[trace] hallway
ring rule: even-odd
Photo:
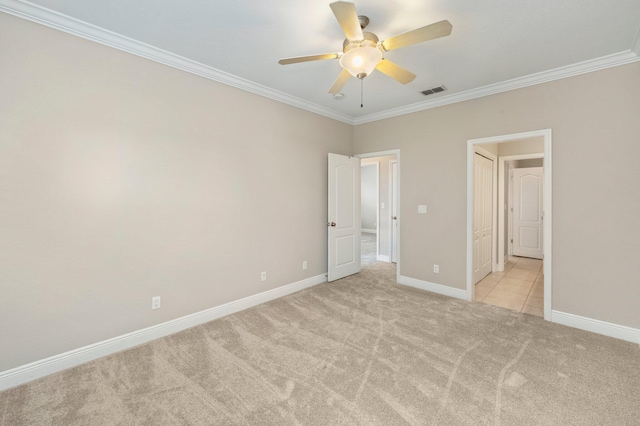
[[[375,233],[371,233],[361,232],[361,266],[363,267],[371,265],[377,261],[377,236]]]
[[[488,275],[476,284],[474,300],[480,302],[536,316],[543,317],[544,305],[543,299],[544,291],[543,260],[521,257],[511,257],[505,265],[505,272],[495,272]]]

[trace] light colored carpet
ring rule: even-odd
[[[358,275],[322,285],[33,382],[0,394],[0,425],[160,425],[167,424],[230,425],[405,425],[637,425],[640,420],[640,347],[633,344],[545,322],[539,318],[483,304],[465,302],[393,284],[395,273],[394,265],[378,262]]]

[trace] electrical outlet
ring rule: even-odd
[[[267,275],[266,271],[262,271],[264,272],[261,272],[261,281],[266,281],[267,279]]]
[[[303,261],[302,265],[302,269],[305,270],[307,270],[308,266],[308,264],[306,260],[304,261]]]
[[[434,264],[433,268],[433,272],[435,273],[439,273],[440,272],[439,269],[439,265],[435,264]]]
[[[156,297],[152,297],[152,304],[151,308],[154,309],[159,309],[161,306],[161,297],[159,296],[154,296]]]

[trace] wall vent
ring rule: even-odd
[[[436,93],[442,92],[448,89],[443,85],[440,86],[435,87],[422,91],[421,93],[426,96],[429,95]]]

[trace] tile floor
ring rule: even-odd
[[[544,291],[543,260],[520,257],[511,257],[505,265],[505,272],[495,272],[488,275],[475,285],[475,301],[497,306],[537,316],[543,317],[543,299]]]

